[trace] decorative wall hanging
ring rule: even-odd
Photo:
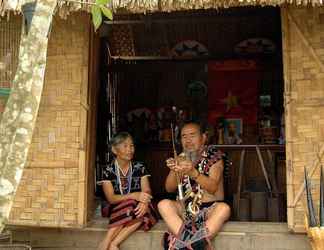
[[[172,55],[175,57],[185,58],[204,57],[208,56],[208,49],[202,44],[194,40],[187,40],[180,42],[173,47],[172,51]]]
[[[235,46],[234,51],[239,54],[271,54],[275,52],[276,48],[275,43],[270,40],[266,38],[251,38],[242,41]]]
[[[189,83],[187,87],[187,95],[192,98],[203,98],[207,96],[207,87],[205,83],[201,81],[193,81]]]

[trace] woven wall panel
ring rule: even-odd
[[[21,183],[17,191],[18,195],[15,200],[11,214],[11,223],[29,225],[34,225],[51,226],[55,225],[66,226],[70,226],[74,224],[77,219],[78,205],[78,187],[75,182],[78,178],[78,168],[65,169],[63,168],[48,169],[36,168],[26,168]]]
[[[110,42],[112,55],[121,56],[134,56],[135,54],[134,42],[134,38],[132,29],[130,25],[115,25],[117,26],[112,26],[111,38]]]
[[[88,76],[83,72],[88,72],[89,30],[89,17],[85,14],[73,14],[66,20],[55,18],[49,43],[47,64],[44,88],[38,116],[26,167],[23,175],[23,179],[19,187],[10,218],[10,223],[19,224],[47,226],[72,226],[77,227],[84,223],[80,218],[84,217],[79,208],[81,204],[85,203],[78,198],[86,196],[79,194],[86,184],[83,167],[80,171],[80,163],[81,141],[85,141],[80,135],[81,119],[81,86],[88,86]]]
[[[324,44],[324,24],[323,20],[324,12],[324,8],[313,9],[311,8],[289,8],[286,12],[286,23],[283,43],[284,47],[284,57],[286,93],[287,137],[288,187],[288,206],[292,206],[292,203],[299,190],[304,177],[304,166],[310,169],[317,159],[317,154],[324,155]],[[288,223],[289,227],[296,231],[304,231],[305,199],[304,193],[297,205],[297,206],[288,210]],[[319,167],[312,178],[314,199],[318,205],[319,195]],[[324,156],[320,163],[324,164]]]

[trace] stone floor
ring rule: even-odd
[[[293,234],[289,232],[286,223],[280,223],[244,222],[228,222],[213,242],[215,249],[228,250],[309,250],[311,249],[306,235],[300,234]],[[87,227],[83,229],[61,229],[39,228],[25,228],[14,226],[10,227],[13,232],[13,238],[15,242],[27,243],[33,247],[32,249],[59,250],[94,250],[106,232],[107,221],[103,218],[91,221]],[[160,222],[149,232],[138,231],[135,233],[121,245],[121,250],[161,250],[161,238],[166,228],[164,222]]]

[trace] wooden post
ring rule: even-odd
[[[237,218],[238,218],[240,207],[241,189],[243,175],[244,165],[245,152],[246,152],[244,148],[241,152],[240,159],[239,171],[238,176],[238,182],[236,198],[236,214]]]
[[[261,152],[258,146],[256,144],[256,150],[257,154],[260,164],[261,167],[265,178],[268,189],[272,197],[272,190],[271,185],[270,183],[268,174],[266,169],[264,163]]]
[[[286,160],[287,192],[287,221],[289,229],[293,229],[294,225],[294,209],[293,204],[294,194],[292,161],[293,157],[292,140],[292,128],[293,124],[291,120],[292,107],[291,88],[290,67],[291,69],[290,52],[290,40],[291,42],[289,22],[287,14],[288,10],[287,7],[281,7],[281,24],[282,34],[283,56],[284,80],[284,106],[285,118],[286,150]]]

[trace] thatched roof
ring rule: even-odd
[[[58,0],[58,6],[57,11],[59,12],[60,16],[64,17],[68,15],[71,12],[83,10],[81,11],[90,11],[90,7],[89,2],[90,4],[96,1],[94,0],[78,0],[74,1],[64,0]],[[0,0],[0,17],[11,12],[20,13],[21,11],[21,7],[26,3],[36,1],[34,0]],[[42,0],[37,0],[40,1]]]
[[[163,11],[168,12],[172,11],[185,10],[218,8],[222,8],[244,6],[276,6],[286,4],[291,4],[309,6],[324,6],[324,0],[111,0],[110,7],[112,7],[115,12],[119,11],[135,13],[139,13]],[[83,10],[84,11],[88,11],[90,10],[89,6],[95,2],[95,0],[58,0],[58,10],[61,16],[65,16],[70,12]],[[0,15],[4,15],[8,10],[20,12],[21,7],[24,3],[34,1],[32,0],[0,0]]]
[[[202,9],[206,9],[215,8],[213,9],[223,8],[245,6],[276,6],[285,4],[308,5],[317,6],[324,5],[324,0],[114,0],[114,9],[123,8],[131,12],[145,12],[166,11],[166,12],[173,11],[183,10]]]

